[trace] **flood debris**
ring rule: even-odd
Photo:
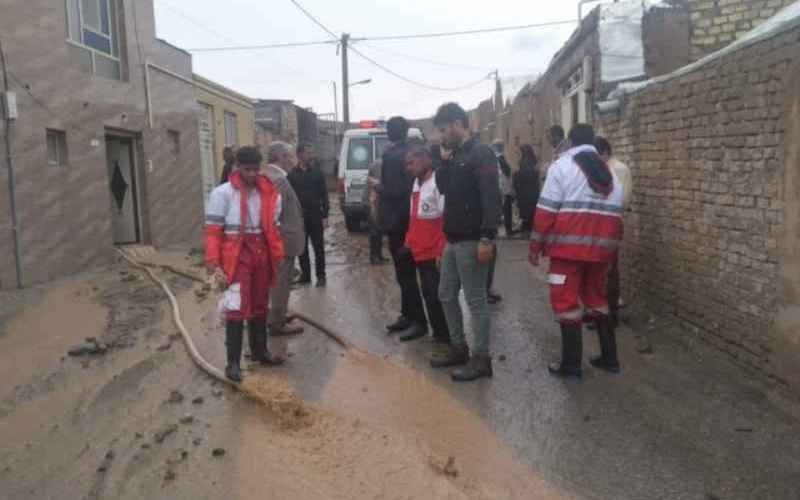
[[[223,448],[214,448],[212,452],[212,456],[218,458],[222,457],[226,454],[226,450]]]
[[[192,424],[195,420],[193,415],[191,414],[186,414],[180,419],[180,423],[185,425]]]
[[[154,442],[159,444],[163,442],[168,436],[178,431],[178,426],[175,424],[171,424],[158,431],[154,435]]]
[[[168,399],[167,402],[171,404],[178,404],[183,402],[184,401],[184,397],[182,393],[180,391],[176,390],[172,390]]]
[[[200,405],[204,403],[204,398],[200,396],[193,398],[192,403],[194,405]]]
[[[448,477],[455,478],[459,477],[459,472],[455,465],[455,456],[448,456],[447,460],[443,462],[444,461],[439,460],[432,456],[429,461],[430,466],[438,473],[442,474]]]
[[[87,337],[83,342],[72,347],[68,351],[69,356],[77,357],[91,355],[98,355],[106,353],[108,350],[108,346],[104,343],[100,342],[94,337]]]

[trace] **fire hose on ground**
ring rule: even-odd
[[[238,388],[240,384],[232,381],[225,377],[224,373],[205,359],[197,349],[191,336],[183,323],[179,304],[177,299],[167,282],[158,276],[153,269],[156,268],[171,272],[187,279],[205,284],[205,280],[192,274],[169,265],[157,264],[140,262],[130,256],[121,249],[117,249],[122,258],[134,267],[146,271],[152,280],[162,288],[171,305],[173,320],[181,334],[185,345],[192,360],[199,368],[217,380]],[[340,335],[318,321],[301,313],[293,311],[287,317],[288,319],[295,318],[304,322],[318,330],[345,349],[350,350],[353,346]]]

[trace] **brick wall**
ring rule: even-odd
[[[627,98],[619,114],[602,118],[600,128],[616,148],[615,153],[632,167],[634,185],[632,211],[626,215],[626,230],[623,254],[624,295],[630,301],[670,317],[748,365],[800,387],[800,371],[795,363],[783,362],[800,354],[800,339],[791,340],[774,325],[788,296],[780,287],[783,270],[800,264],[800,257],[783,257],[778,245],[789,230],[798,232],[785,224],[788,202],[798,200],[798,195],[783,190],[787,174],[800,167],[787,165],[786,146],[797,142],[786,133],[785,123],[799,108],[786,105],[790,92],[798,92],[790,78],[800,47],[799,26],[780,35],[729,54],[662,83],[654,84]]]
[[[692,27],[691,32],[692,60],[697,60],[733,42],[784,7],[797,0],[688,0],[688,4],[691,14]]]

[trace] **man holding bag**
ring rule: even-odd
[[[441,280],[439,292],[450,332],[451,342],[450,349],[444,358],[431,360],[433,368],[461,366],[451,373],[453,381],[470,381],[493,375],[489,346],[490,317],[486,289],[490,261],[495,253],[495,239],[499,224],[502,204],[499,187],[497,160],[492,150],[471,136],[466,113],[457,103],[446,103],[439,108],[433,122],[440,134],[443,150],[442,166],[437,170],[436,181],[439,191],[445,198],[443,230],[447,240],[441,263]],[[459,293],[462,287],[471,313],[474,338],[471,355],[465,337],[462,311],[459,301]]]
[[[227,310],[225,319],[227,360],[226,377],[235,382],[242,381],[240,365],[244,322],[247,322],[252,360],[267,365],[279,365],[284,361],[268,352],[266,322],[269,286],[273,285],[284,253],[281,237],[275,222],[281,208],[280,195],[267,177],[259,173],[262,156],[256,148],[247,146],[239,149],[236,156],[238,167],[226,182],[211,192],[206,216],[206,263],[208,274],[228,286],[228,295],[238,293],[238,297],[227,297],[229,304],[239,306]]]

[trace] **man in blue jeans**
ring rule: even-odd
[[[499,188],[497,159],[491,149],[470,135],[467,113],[457,103],[448,103],[441,106],[434,117],[434,125],[440,133],[442,145],[442,165],[437,171],[436,180],[439,191],[445,197],[444,220],[443,228],[447,242],[442,258],[439,295],[450,332],[451,344],[447,356],[431,359],[431,366],[435,368],[459,367],[450,374],[453,381],[470,381],[493,375],[489,346],[490,317],[487,299],[487,280],[490,263],[495,253],[495,239],[500,220],[502,202]],[[471,314],[474,337],[471,352],[466,341],[459,295],[462,288]]]

